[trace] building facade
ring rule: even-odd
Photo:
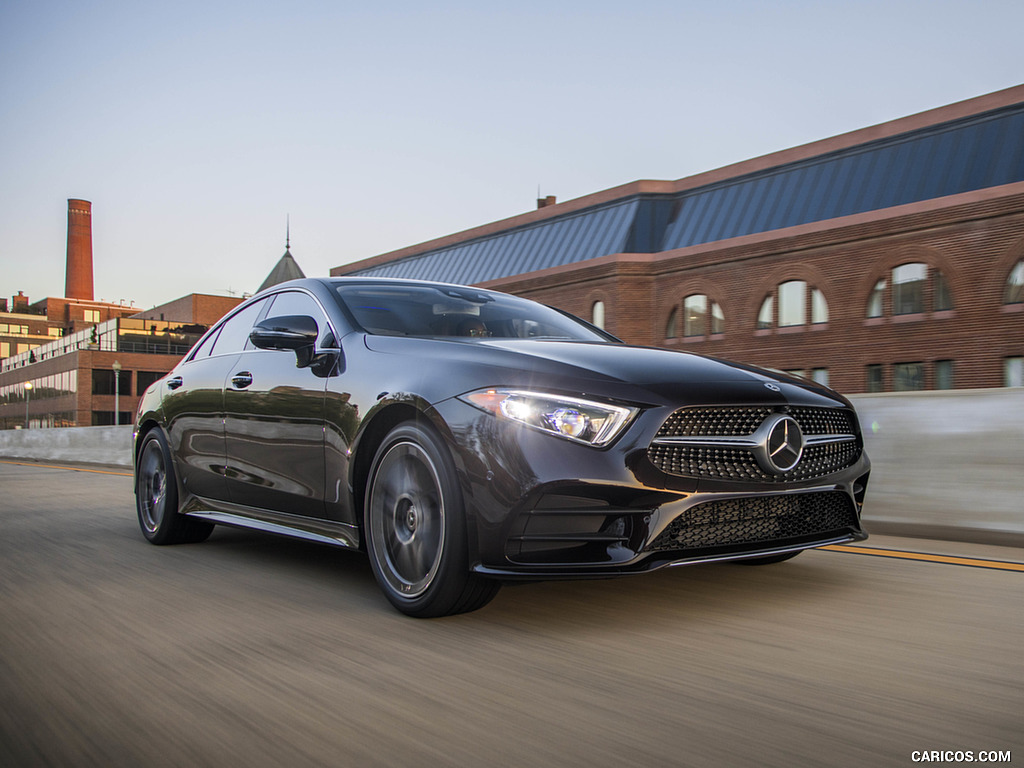
[[[1011,89],[674,182],[640,181],[556,205],[549,197],[537,211],[331,270],[332,275],[369,275],[434,279],[492,287],[547,302],[597,323],[628,342],[686,350],[799,373],[847,392],[1021,386],[1024,361],[1024,85]]]

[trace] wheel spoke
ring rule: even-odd
[[[431,584],[439,567],[443,546],[443,505],[439,480],[432,460],[420,446],[412,442],[402,442],[393,446],[384,456],[377,467],[369,502],[372,546],[383,577],[394,591],[404,597],[413,598],[423,593]]]

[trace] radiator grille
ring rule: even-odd
[[[775,411],[769,406],[742,406],[738,407],[697,407],[680,409],[672,414],[661,427],[648,451],[649,460],[664,473],[681,476],[747,482],[781,483],[814,479],[845,469],[859,461],[861,450],[855,415],[850,410],[837,408],[793,407],[785,412],[798,422],[806,444],[800,461],[791,471],[781,474],[767,471],[749,446],[722,443],[742,443],[745,438],[750,438]],[[683,439],[673,444],[673,438]]]

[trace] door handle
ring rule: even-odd
[[[166,381],[166,385],[169,389],[174,390],[181,387],[183,384],[183,378],[180,376],[174,376]]]
[[[253,380],[251,372],[243,371],[235,374],[232,378],[232,385],[237,389],[244,389],[251,385]]]

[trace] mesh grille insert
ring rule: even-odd
[[[842,491],[824,492],[744,498],[705,502],[683,512],[645,551],[666,551],[709,548],[736,545],[768,543],[817,535],[857,526],[856,515],[850,498]]]

